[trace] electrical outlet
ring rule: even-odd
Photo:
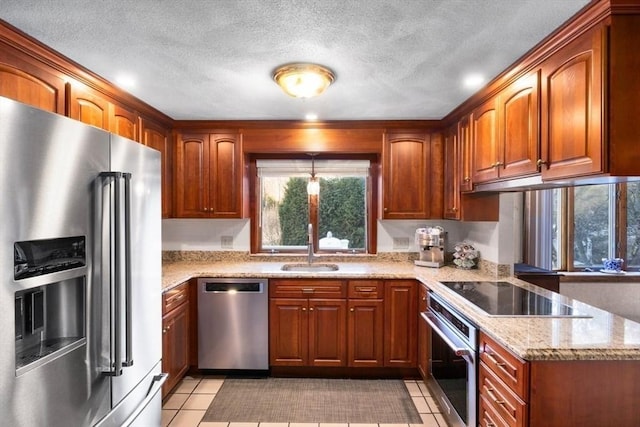
[[[407,237],[394,237],[393,240],[393,248],[396,249],[408,249],[409,247],[409,238]]]
[[[231,236],[221,236],[221,247],[224,249],[232,249],[233,247],[233,237]]]

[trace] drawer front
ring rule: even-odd
[[[374,280],[350,280],[348,283],[348,298],[369,299],[378,299],[383,298],[383,285],[382,281]]]
[[[492,339],[483,333],[480,333],[479,352],[481,361],[490,369],[511,389],[525,402],[528,398],[527,394],[528,386],[528,364],[511,353]]]
[[[188,282],[180,285],[170,290],[163,293],[162,302],[162,311],[163,315],[167,313],[188,301]]]
[[[496,414],[511,427],[520,427],[525,425],[526,405],[482,362],[480,366],[478,384],[479,382],[479,394],[485,400],[485,404],[491,407]]]
[[[269,295],[273,298],[346,298],[346,287],[343,281],[339,280],[270,280],[269,289]]]
[[[487,401],[485,397],[481,395],[479,398],[478,407],[478,426],[483,427],[509,427],[510,425],[497,414],[493,408]]]

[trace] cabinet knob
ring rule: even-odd
[[[385,212],[389,211],[387,210],[389,209],[385,207],[383,210]]]
[[[306,308],[304,307],[303,306],[302,311],[306,311]]]
[[[314,309],[315,308],[311,307],[310,306],[309,311],[313,311]]]
[[[168,329],[163,328],[162,333],[165,334],[166,334],[167,330]]]
[[[350,307],[350,312],[354,312],[355,310],[356,309],[352,307],[351,309]]]
[[[497,167],[504,165],[505,164],[499,161],[498,161],[492,165],[494,168]]]
[[[541,159],[538,159],[536,163],[537,166],[539,167],[543,165],[547,165],[548,163],[548,162]]]
[[[451,210],[453,212],[457,212],[458,209],[456,207],[452,207]]]
[[[470,177],[464,177],[464,182],[469,182],[471,180]]]

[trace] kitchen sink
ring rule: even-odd
[[[297,263],[295,264],[284,264],[280,270],[286,271],[301,272],[328,272],[340,270],[338,264],[314,263],[310,264],[306,263]]]

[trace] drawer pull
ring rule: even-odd
[[[312,294],[314,293],[314,289],[312,288],[303,288],[302,291],[303,294]]]
[[[371,292],[375,291],[375,288],[357,288],[357,291],[360,292]]]
[[[517,380],[516,375],[517,373],[516,369],[509,369],[510,367],[507,363],[499,361],[496,354],[486,351],[485,352],[485,353],[487,357],[492,363],[498,367],[508,375],[513,378]]]
[[[171,297],[167,299],[167,303],[172,303],[180,301],[180,300],[184,299],[185,295],[182,293],[179,294]]]

